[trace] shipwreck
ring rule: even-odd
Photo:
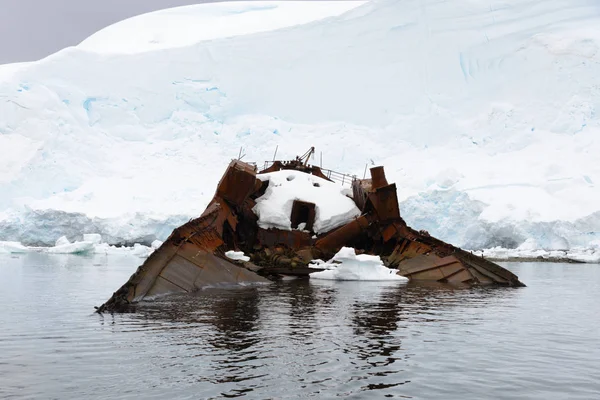
[[[430,281],[456,285],[482,286],[489,285],[517,287],[524,286],[514,274],[494,263],[430,236],[426,231],[418,231],[407,226],[400,213],[396,185],[387,181],[383,166],[370,168],[370,178],[363,179],[325,169],[308,163],[315,148],[311,148],[306,154],[289,161],[267,161],[261,169],[254,163],[232,160],[218,184],[215,195],[202,215],[175,229],[169,237],[105,303],[97,308],[97,312],[121,312],[129,310],[131,305],[151,297],[168,293],[193,292],[208,286],[268,282],[282,275],[307,276],[320,269],[308,267],[313,259],[331,259],[342,247],[353,247],[359,254],[379,255],[385,266],[414,281]],[[230,258],[233,251],[246,254],[236,259]]]

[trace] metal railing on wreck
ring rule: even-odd
[[[353,181],[353,180],[357,179],[356,175],[346,174],[320,167],[319,167],[322,173],[329,179],[337,183],[344,185],[346,184],[351,186]],[[276,161],[265,161],[262,171],[263,171],[270,167]]]

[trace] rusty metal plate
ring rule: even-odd
[[[166,280],[159,276],[155,281],[153,286],[148,292],[145,297],[149,297],[171,293],[182,293],[189,292],[184,289]]]
[[[259,228],[258,230],[257,239],[260,244],[267,247],[274,247],[278,245],[284,245],[291,249],[296,250],[312,245],[312,239],[309,233],[296,230],[292,231],[288,231],[276,229],[265,229]]]
[[[396,184],[391,184],[377,189],[375,192],[369,193],[368,198],[372,204],[378,217],[382,221],[391,220],[400,218],[400,214],[397,196]]]
[[[246,198],[248,198],[255,188],[256,176],[255,166],[237,160],[233,160],[230,164],[225,174],[222,178],[218,185],[217,192],[217,196],[221,197],[228,201],[235,206],[241,206]]]
[[[250,282],[264,283],[270,281],[249,270],[237,266],[232,263],[214,255],[214,254],[201,250],[196,247],[185,244],[181,248],[177,255],[179,255],[192,263],[201,267],[201,272],[192,283],[196,289],[206,286],[218,284],[230,284],[244,282],[252,283]]]
[[[194,283],[196,279],[202,271],[202,267],[199,266],[178,255],[175,255],[164,268],[159,276],[189,292],[195,290]]]

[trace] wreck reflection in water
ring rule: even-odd
[[[340,282],[293,280],[255,287],[204,290],[192,296],[175,295],[140,304],[134,314],[94,314],[91,305],[99,304],[110,290],[129,276],[137,260],[100,257],[54,257],[38,254],[0,257],[3,287],[0,298],[0,398],[174,398],[193,399],[237,397],[254,398],[356,398],[483,399],[590,399],[599,397],[600,349],[596,344],[600,327],[600,268],[594,265],[508,263],[510,269],[529,283],[527,288],[487,288],[455,289],[445,286],[404,285],[391,282]]]
[[[129,317],[155,332],[164,329],[169,331],[169,347],[163,349],[191,369],[198,367],[195,363],[208,364],[201,367],[202,372],[179,378],[178,383],[206,382],[232,388],[219,393],[227,397],[257,391],[256,396],[295,397],[288,390],[298,390],[315,395],[350,395],[372,390],[382,390],[381,394],[396,395],[398,390],[391,388],[411,382],[410,361],[415,350],[403,343],[427,333],[428,324],[438,327],[460,324],[464,326],[478,324],[469,309],[510,302],[519,294],[518,290],[505,288],[454,289],[444,285],[431,284],[427,286],[389,282],[335,282],[298,279],[259,287],[208,289],[193,296],[177,295],[143,303]],[[193,357],[201,357],[202,361],[192,361]],[[442,331],[441,335],[452,335]]]

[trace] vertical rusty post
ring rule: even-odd
[[[370,169],[371,176],[372,182],[371,181],[372,189],[374,190],[388,185],[383,166],[378,166]]]

